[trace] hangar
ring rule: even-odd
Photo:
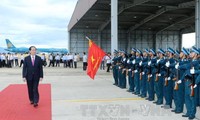
[[[199,18],[200,4],[199,0],[79,0],[76,5],[74,12],[68,25],[69,41],[69,51],[75,53],[81,53],[88,50],[88,40],[84,37],[87,36],[91,39],[97,44],[106,52],[111,52],[115,49],[124,49],[129,52],[132,47],[138,48],[142,50],[146,48],[155,48],[153,49],[161,48],[165,49],[169,47],[180,50],[182,45],[182,34],[196,31],[196,46],[199,47],[200,42],[199,37],[200,25],[199,27],[200,20]]]

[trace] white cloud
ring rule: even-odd
[[[7,38],[14,42],[16,46],[26,46],[30,45],[35,44],[39,46],[54,47],[67,47],[68,41],[67,43],[68,38],[67,25],[70,20],[71,17],[74,10],[74,8],[77,2],[77,0],[26,0],[20,0],[16,2],[15,0],[1,0],[0,9],[0,23],[2,24],[0,28],[0,46],[6,47],[5,40],[5,38]]]

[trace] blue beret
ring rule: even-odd
[[[122,53],[126,54],[126,51],[125,50],[121,50]]]
[[[159,52],[163,54],[165,54],[165,51],[163,49],[159,48],[158,51]]]
[[[177,50],[176,49],[175,54],[179,55],[181,53]]]
[[[119,48],[118,52],[122,52],[121,48],[120,50]]]
[[[194,46],[192,48],[192,52],[196,52],[194,53],[199,54],[199,50]]]
[[[175,54],[175,51],[173,49],[169,47],[167,50],[169,52]]]
[[[147,49],[143,50],[147,53],[149,53],[149,50]]]
[[[119,52],[115,49],[114,48],[114,53],[118,53]]]
[[[182,50],[182,51],[185,55],[189,55],[189,51],[183,47]]]
[[[138,51],[134,48],[130,49],[135,52]]]
[[[142,54],[142,51],[138,49],[137,48],[137,52],[140,54]]]
[[[150,52],[152,52],[152,54],[156,55],[156,53],[154,49],[150,49]]]

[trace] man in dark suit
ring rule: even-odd
[[[30,55],[24,58],[26,59],[24,59],[23,72],[22,70],[23,74],[22,75],[24,83],[25,81],[27,82],[28,92],[30,103],[34,105],[34,107],[37,107],[38,106],[39,98],[39,94],[38,89],[39,81],[42,81],[43,77],[43,72],[42,61],[40,57],[36,55],[36,50],[37,50],[35,46],[31,46],[29,49]]]

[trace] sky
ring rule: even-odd
[[[17,47],[29,47],[32,45],[34,45],[39,48],[42,47],[47,48],[51,47],[52,48],[67,48],[68,46],[68,32],[67,27],[74,10],[76,4],[78,0],[16,0],[1,0],[0,9],[0,47],[6,47],[6,45],[5,38],[10,39],[13,44]]]
[[[195,46],[195,41],[196,43],[195,39],[196,35],[195,37],[195,33],[190,33],[186,34],[183,34],[182,37],[182,47],[188,48],[192,48],[190,47]]]

